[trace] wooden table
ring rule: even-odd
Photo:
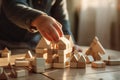
[[[32,73],[28,76],[19,78],[9,79],[12,80],[120,80],[120,65],[116,66],[106,66],[106,68],[93,68],[92,69],[91,64],[87,64],[87,65],[86,69],[73,69],[69,68],[61,69],[54,69],[46,70],[46,72],[42,74],[38,74]],[[120,57],[120,52],[118,51],[110,50],[106,50],[106,54],[110,55],[115,59],[119,59]],[[87,47],[82,47],[83,49],[83,54],[86,51]]]

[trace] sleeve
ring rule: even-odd
[[[3,0],[3,4],[2,2],[4,13],[5,11],[5,14],[8,18],[9,19],[15,24],[24,29],[26,29],[32,32],[34,32],[34,29],[31,29],[34,27],[31,27],[31,21],[35,19],[37,17],[43,14],[47,14],[43,12],[32,8],[30,7],[29,6],[27,3],[28,0]]]
[[[72,35],[71,31],[70,30],[70,25],[68,15],[66,4],[66,0],[56,0],[56,1],[52,8],[51,13],[54,18],[61,23],[63,27],[62,27],[64,34],[68,35],[66,34],[71,35]]]

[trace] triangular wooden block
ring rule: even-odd
[[[71,62],[76,62],[77,64],[78,60],[77,58],[76,60],[76,57],[73,55],[70,61]]]
[[[1,55],[1,57],[10,57],[11,53],[11,52],[8,48],[4,48],[6,49],[2,50]]]
[[[98,51],[102,54],[105,54],[105,50],[99,40],[98,37],[94,36],[96,37],[93,39],[93,41],[90,46],[92,47],[95,46],[93,49],[94,52],[96,52],[96,50],[100,50]]]
[[[9,80],[9,78],[6,72],[3,70],[2,74],[0,74],[0,80]]]
[[[68,39],[64,37],[61,37],[58,43],[57,44],[59,50],[63,50],[71,48],[70,47],[70,43]]]
[[[82,62],[85,63],[86,61],[85,57],[82,55],[81,55],[78,61],[78,62]]]
[[[50,41],[49,41],[42,37],[39,42],[36,48],[49,48],[50,46]]]
[[[9,52],[10,51],[6,46],[5,49],[4,48],[3,52]]]
[[[74,54],[75,58],[76,56],[77,62],[79,60],[81,55],[80,54],[79,52],[75,51]]]
[[[86,55],[92,55],[95,61],[97,60],[101,60],[101,56],[99,55],[101,54],[105,54],[105,51],[103,47],[99,41],[97,37],[95,37],[92,42],[89,49],[86,51]],[[100,54],[99,54],[99,53],[100,53]]]
[[[30,50],[29,49],[25,56],[25,58],[33,58],[32,54]]]

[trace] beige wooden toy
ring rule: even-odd
[[[93,41],[90,46],[90,48],[86,51],[86,55],[92,55],[95,61],[97,60],[101,60],[101,55],[99,54],[105,54],[105,51],[103,47],[99,41],[97,37],[96,36],[93,40]]]
[[[93,63],[91,64],[93,68],[104,68],[106,66],[104,62],[102,61],[93,61],[95,62],[91,62]]]
[[[4,48],[6,49],[2,50],[1,55],[1,57],[8,57],[9,58],[11,54],[11,52],[8,48]]]

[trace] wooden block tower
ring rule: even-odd
[[[37,46],[35,52],[36,50],[36,57],[44,58],[45,59],[47,64],[52,64],[53,66],[51,67],[58,68],[64,68],[68,66],[69,66],[70,62],[68,58],[70,58],[72,50],[72,49],[74,45],[73,41],[70,35],[66,35],[66,36],[61,37],[58,43],[51,42],[43,38],[41,39]]]

